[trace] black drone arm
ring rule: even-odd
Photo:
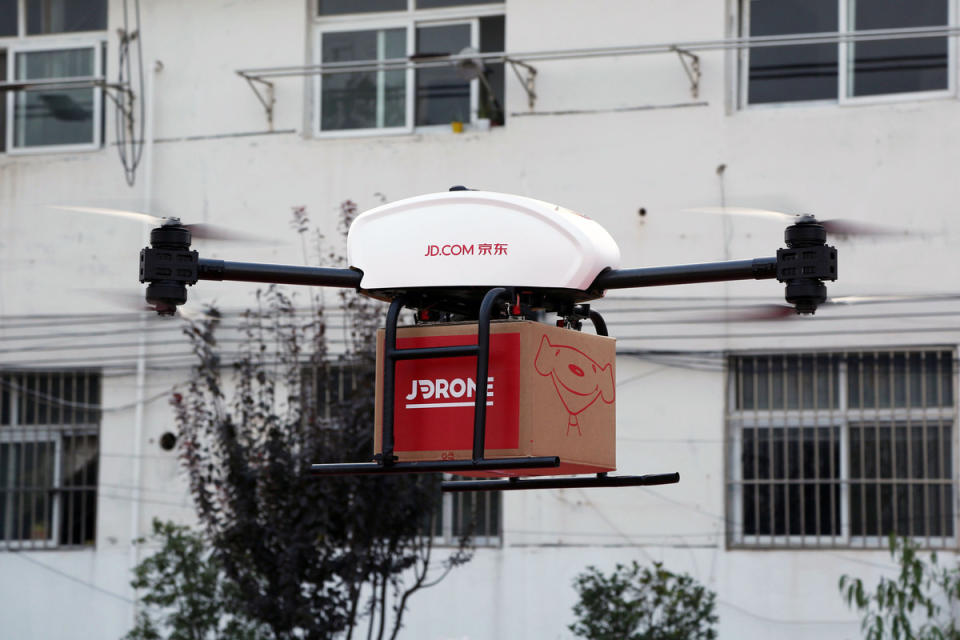
[[[363,273],[354,269],[234,262],[206,259],[198,259],[197,280],[204,280],[258,282],[282,284],[359,288]]]
[[[776,279],[786,285],[785,299],[794,306],[799,314],[812,314],[826,299],[825,281],[834,281],[837,277],[837,250],[826,244],[826,231],[823,225],[808,217],[788,227],[785,232],[786,248],[779,249],[775,257],[719,262],[619,270],[608,270],[599,274],[591,286],[590,291],[600,294],[605,290],[612,289],[754,279]]]
[[[602,290],[655,286],[752,279],[769,279],[777,277],[777,257],[757,259],[630,269],[607,270],[599,274],[589,290]]]
[[[174,315],[177,306],[183,305],[187,300],[187,287],[201,280],[224,280],[354,288],[359,288],[362,275],[360,271],[352,269],[232,262],[199,258],[198,253],[190,249],[191,233],[188,228],[178,223],[169,223],[151,230],[151,246],[140,250],[140,281],[147,284],[146,299],[162,315]]]

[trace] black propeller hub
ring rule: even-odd
[[[824,280],[836,281],[837,275],[837,252],[835,248],[826,244],[827,233],[825,228],[811,216],[802,216],[798,222],[788,227],[785,232],[786,249],[779,249],[777,253],[777,280],[786,284],[785,298],[801,314],[813,314],[819,305],[826,301],[827,293]]]
[[[191,236],[190,230],[180,224],[178,219],[173,218],[166,221],[163,225],[152,230],[150,236],[151,246],[140,250],[140,282],[147,283],[146,299],[149,304],[153,305],[160,315],[174,315],[177,307],[187,302],[187,286],[195,284],[198,279],[198,253],[190,250]]]

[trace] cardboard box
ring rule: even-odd
[[[615,471],[615,339],[569,330],[531,321],[509,320],[492,322],[484,458],[539,456],[560,456],[561,466],[557,468],[458,474],[479,476],[558,475]],[[471,460],[472,454],[474,405],[476,385],[476,356],[398,361],[395,388],[395,453],[401,461],[448,460]],[[468,345],[477,343],[477,323],[453,323],[398,328],[398,348]],[[378,333],[375,436],[376,453],[381,450],[384,330]]]

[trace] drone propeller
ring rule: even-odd
[[[879,304],[905,302],[944,301],[960,299],[960,295],[954,294],[913,294],[909,295],[856,295],[832,297],[819,304],[817,308],[830,307],[841,307],[868,304]],[[759,304],[735,310],[716,317],[700,319],[705,322],[749,322],[787,319],[799,315],[793,306],[774,304]]]
[[[182,224],[177,217],[161,217],[150,214],[139,212],[97,207],[50,205],[52,209],[118,217],[139,222],[153,226],[160,226],[168,224],[177,224],[189,230],[194,239],[251,243],[261,244],[275,242],[260,235],[241,232],[225,227],[203,223]]]
[[[145,303],[142,293],[136,291],[112,289],[90,289],[86,291],[104,301],[115,305],[128,311],[152,311],[164,316],[177,315],[189,321],[195,321],[213,316],[197,306],[189,307]]]
[[[844,219],[830,219],[828,220],[816,220],[828,233],[836,235],[865,237],[870,236],[893,236],[910,235],[907,230],[864,222]],[[807,214],[792,214],[780,211],[743,207],[697,207],[685,209],[682,211],[713,214],[758,217],[794,222],[800,221],[806,218],[813,222],[814,216]]]

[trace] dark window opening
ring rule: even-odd
[[[19,13],[18,0],[0,0],[0,36],[18,36],[18,31]]]
[[[26,18],[27,34],[32,35],[105,30],[107,26],[107,0],[26,0]]]
[[[754,47],[749,50],[749,81],[748,100],[750,104],[829,99],[837,99],[838,48],[833,44],[814,44],[765,47]],[[776,2],[752,0],[750,4],[750,37],[838,31],[837,0],[783,0]]]

